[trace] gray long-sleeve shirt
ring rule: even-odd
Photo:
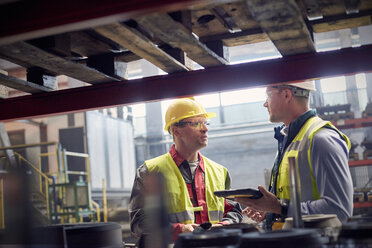
[[[322,128],[319,132],[314,135],[311,153],[312,168],[314,176],[321,199],[301,202],[301,208],[302,214],[336,214],[339,219],[344,222],[353,214],[353,188],[352,181],[348,164],[348,150],[346,142],[342,140],[339,134],[334,130],[327,128]],[[284,127],[281,132],[284,136],[284,143],[286,142],[288,130],[288,127]],[[288,210],[288,215],[292,216],[291,206]]]

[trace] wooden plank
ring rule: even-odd
[[[136,61],[137,60],[142,59],[141,57],[137,55],[132,52],[128,51],[128,52],[119,53],[121,54],[116,56],[115,57],[117,61],[128,62]]]
[[[323,16],[334,15],[344,14],[346,13],[345,11],[344,0],[318,0],[318,4],[320,7]]]
[[[101,40],[94,37],[90,34],[91,32],[73,32],[69,33],[71,38],[71,50],[76,53],[80,55],[88,57],[96,55],[107,54],[107,53],[111,54],[115,57],[116,61],[127,62],[135,61],[141,59],[141,57],[137,55],[130,51],[126,51],[126,49],[119,45],[115,43],[116,48],[111,46],[111,45],[106,43]],[[113,49],[118,51],[112,52]],[[123,51],[119,51],[122,49]],[[98,35],[100,34],[95,34]]]
[[[0,99],[3,99],[8,98],[9,94],[8,96],[9,89],[8,87],[1,85],[0,86]]]
[[[224,8],[227,13],[232,17],[234,21],[241,30],[255,29],[260,28],[260,26],[258,22],[253,18],[251,14],[248,10],[246,5],[245,5],[244,1],[240,1],[238,2],[225,4],[220,7]]]
[[[363,17],[359,17],[346,19],[335,20],[327,22],[314,24],[312,25],[314,33],[326,32],[350,28],[356,28],[362,26],[371,25],[372,23],[372,16],[361,16]]]
[[[228,63],[226,59],[219,56],[212,51],[202,43],[184,26],[182,24],[175,21],[167,14],[160,14],[158,13],[135,19],[139,24],[152,33],[158,38],[173,47],[179,48],[185,52],[189,58],[193,60],[202,66],[207,67],[220,65]]]
[[[85,32],[73,32],[69,33],[70,37],[71,47],[71,51],[72,51],[83,56],[87,57],[99,54],[110,53],[110,49],[112,49],[109,44],[107,44],[104,42],[94,38],[87,33]]]
[[[209,36],[224,33],[228,33],[228,29],[215,17],[215,14],[209,9],[203,8],[201,9],[194,10],[191,12],[192,26],[192,31],[199,37]]]
[[[169,12],[184,9],[191,5],[200,3],[205,4],[213,2],[214,0],[129,0],[122,1],[114,0],[97,1],[85,0],[75,0],[53,1],[48,0],[30,1],[24,0],[11,4],[3,5],[0,9],[0,43],[1,45],[13,42],[24,40],[66,32],[80,30],[92,27],[130,19],[144,14],[159,11]],[[221,2],[226,2],[226,0],[218,0]]]
[[[223,40],[225,46],[229,47],[267,41],[269,40],[268,36],[264,33],[260,27],[259,23],[252,17],[244,1],[240,1],[238,2],[232,2],[220,5],[219,6],[224,9],[227,14],[232,18],[234,22],[242,31],[232,33],[227,31],[226,28],[221,27],[219,23],[212,21],[202,24],[198,23],[198,20],[202,15],[211,14],[210,10],[202,9],[197,10],[192,12],[193,28],[193,32],[199,36],[200,41],[204,42],[219,40]]]
[[[27,42],[30,44],[46,51],[62,57],[70,57],[71,53],[70,36],[66,34],[61,34],[57,35],[45,37],[44,37],[36,39],[30,40]]]
[[[121,105],[166,99],[174,97],[189,96],[201,94],[263,86],[282,82],[299,81],[307,79],[338,76],[372,71],[372,44],[356,48],[348,48],[327,52],[297,55],[281,58],[235,65],[213,67],[189,72],[182,72],[139,79],[129,81],[130,83],[117,82],[55,91],[51,93],[44,93],[21,97],[11,98],[0,101],[0,109],[10,109],[13,111],[0,111],[0,120],[10,120],[36,117],[80,111],[85,111],[100,108],[107,108]],[[61,104],[49,104],[55,102]]]
[[[212,11],[215,15],[226,28],[228,28],[229,32],[233,33],[238,32],[242,31],[241,30],[235,22],[231,15],[222,7],[220,6],[216,6]]]
[[[229,47],[256,43],[268,41],[269,39],[269,38],[265,33],[261,33],[259,34],[255,34],[237,37],[235,37],[223,40],[224,44]]]
[[[25,81],[11,76],[7,76],[0,73],[0,84],[20,91],[29,93],[33,94],[34,93],[47,92],[52,91],[52,89],[47,87],[32,83],[32,82]]]
[[[212,41],[222,40],[223,41],[225,46],[235,46],[253,43],[263,42],[269,40],[268,36],[264,33],[263,32],[261,28],[256,28],[254,29],[244,30],[240,32],[232,33],[225,33],[221,34],[202,37],[199,39],[204,43]]]
[[[241,30],[245,30],[259,28],[259,25],[256,20],[253,19],[248,10],[247,7],[243,1],[236,2],[230,2],[225,4],[204,6],[200,8],[193,8],[191,13],[192,17],[192,30],[199,38],[203,38],[207,36],[217,35],[219,34],[230,33],[224,25],[224,23],[219,21],[214,12],[215,9],[218,8],[223,9],[226,13]]]
[[[25,42],[17,42],[11,44],[0,46],[0,57],[27,68],[34,67],[36,66],[44,69],[53,74],[58,75],[65,75],[82,81],[87,83],[94,84],[107,82],[112,81],[117,81],[117,79],[106,75],[98,71],[83,65],[65,59],[49,53]]]
[[[346,9],[345,2],[348,0],[318,0],[318,4],[324,17],[336,15],[339,15],[346,14]],[[370,0],[359,0],[359,6],[358,4],[359,11],[369,10],[372,9],[372,1]]]
[[[186,71],[189,69],[185,66],[159,48],[152,42],[149,39],[133,28],[123,25],[119,23],[115,23],[95,28],[94,30],[98,33],[114,41],[119,44],[128,49],[139,56],[147,60],[156,66],[168,73],[182,71]]]
[[[266,32],[280,53],[284,56],[296,54],[314,52],[315,50],[313,42],[310,34],[303,19],[302,14],[295,1],[296,0],[278,0],[274,1],[268,0],[245,0],[248,8],[252,15],[259,23],[262,29]]]

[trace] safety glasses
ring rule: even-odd
[[[175,124],[175,125],[179,127],[183,127],[187,124],[192,127],[200,130],[202,128],[202,124],[203,125],[207,127],[210,125],[210,121],[208,120],[206,121],[181,121]]]

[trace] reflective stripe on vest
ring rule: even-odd
[[[149,172],[160,172],[165,176],[168,195],[167,196],[167,201],[169,220],[173,223],[182,223],[187,224],[194,223],[194,212],[203,210],[203,206],[193,207],[192,203],[190,199],[186,184],[177,166],[169,153],[165,154],[150,160],[145,161],[146,166],[148,167]],[[224,211],[224,199],[220,197],[216,197],[213,192],[219,190],[225,190],[225,183],[227,172],[226,168],[204,157],[203,156],[205,171],[205,192],[208,209],[209,222],[214,223],[218,223],[222,219]]]
[[[291,143],[287,148],[283,157],[279,170],[277,184],[277,196],[282,199],[290,199],[289,178],[289,170],[288,157],[295,157],[299,170],[299,175],[300,197],[301,201],[305,201],[319,199],[320,197],[316,184],[316,181],[313,174],[311,159],[311,148],[314,135],[323,127],[327,126],[339,133],[341,137],[345,140],[349,149],[351,145],[350,141],[346,135],[341,132],[328,121],[325,121],[316,116],[306,121],[302,128]]]

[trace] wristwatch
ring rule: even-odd
[[[286,218],[288,214],[289,202],[289,200],[287,199],[281,199],[279,200],[280,202],[281,210],[281,214],[280,214],[282,218]]]

